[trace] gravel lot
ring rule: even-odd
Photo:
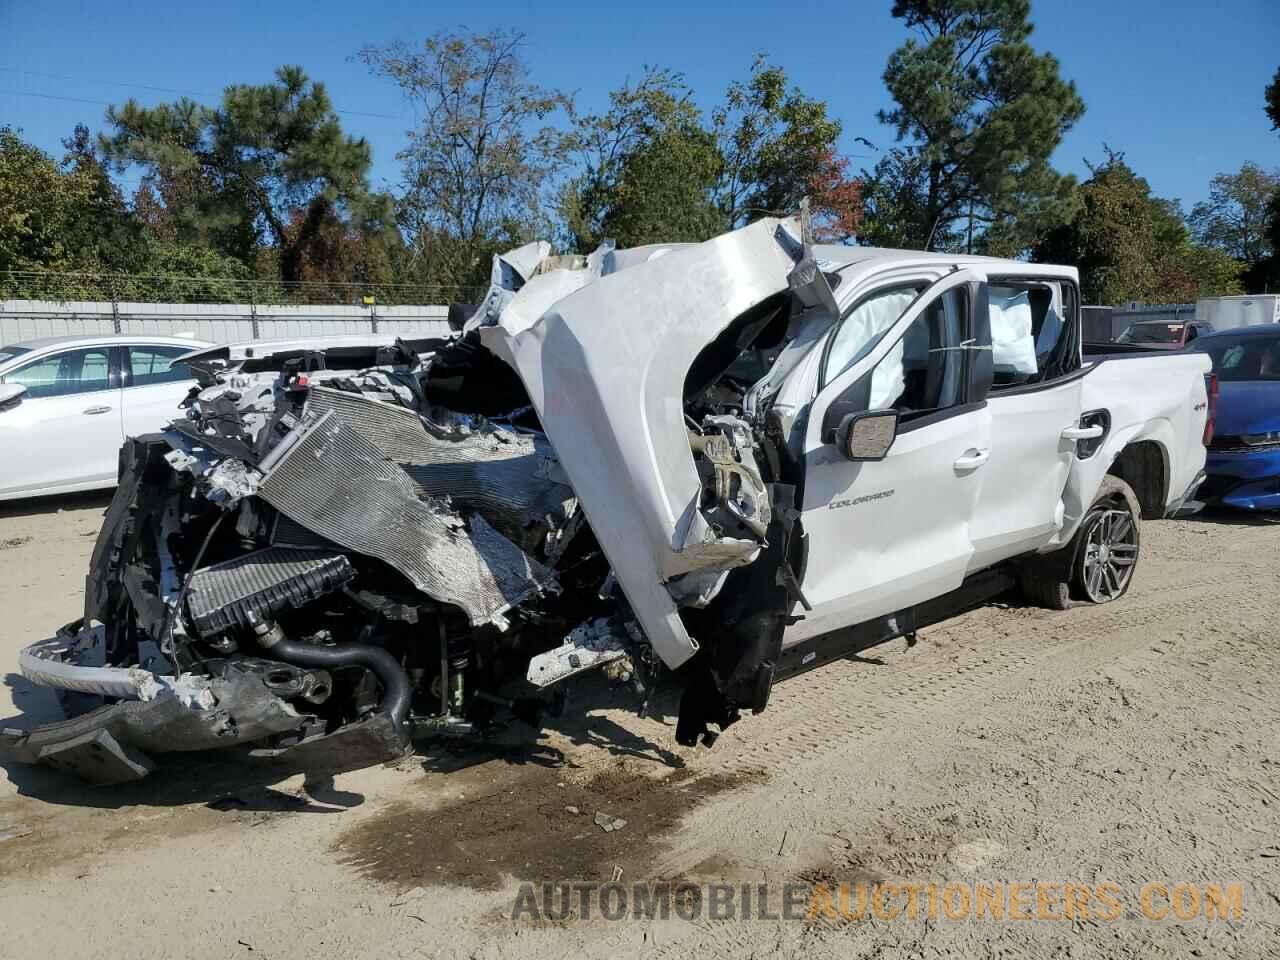
[[[675,746],[671,702],[658,703],[659,719],[637,720],[623,694],[594,686],[574,695],[590,716],[537,737],[514,729],[485,752],[429,743],[409,761],[317,781],[234,758],[185,758],[138,785],[94,790],[43,770],[5,765],[0,787],[0,957],[83,956],[198,957],[649,956],[1275,956],[1280,937],[1280,672],[1279,527],[1216,516],[1143,525],[1143,561],[1130,594],[1117,604],[1054,613],[1012,605],[983,608],[923,632],[914,647],[898,640],[780,685],[766,714],[735,725],[710,751]],[[613,880],[623,882],[783,884],[1018,884],[1115,886],[1119,917],[1065,917],[1061,899],[1039,920],[930,916],[850,919],[687,919],[511,918],[521,880]],[[18,726],[49,720],[53,703],[13,673],[18,648],[77,616],[86,565],[106,497],[0,507],[0,725]],[[1153,884],[1241,884],[1241,919],[1151,919],[1142,910],[1141,888]],[[593,821],[600,811],[627,824],[607,833]]]

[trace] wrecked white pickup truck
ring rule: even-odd
[[[708,743],[743,710],[763,711],[776,680],[940,618],[1019,583],[1032,600],[1061,608],[1071,597],[1104,603],[1125,593],[1139,557],[1139,521],[1179,510],[1199,484],[1211,414],[1204,354],[1084,362],[1075,269],[972,257],[806,244],[797,221],[765,220],[701,244],[598,251],[587,257],[552,257],[542,243],[496,258],[491,291],[456,337],[438,344],[287,344],[206,350],[187,359],[201,377],[183,416],[160,434],[132,438],[121,452],[121,483],[91,560],[83,619],[20,654],[23,675],[60,692],[69,720],[0,736],[10,755],[110,783],[146,775],[154,754],[242,744],[305,764],[334,748],[369,762],[400,754],[422,729],[482,730],[508,711],[535,724],[565,678],[596,668],[645,690],[672,674],[683,684],[676,739]]]

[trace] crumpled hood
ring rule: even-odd
[[[1214,434],[1221,436],[1236,436],[1280,431],[1280,381],[1220,381]]]
[[[698,354],[735,320],[769,298],[786,291],[800,252],[797,230],[776,219],[767,219],[701,244],[658,251],[615,272],[579,271],[580,276],[555,279],[555,271],[536,277],[505,304],[498,322],[480,326],[482,342],[516,368],[620,585],[655,651],[674,669],[698,649],[686,631],[664,581],[695,570],[723,570],[752,561],[760,544],[716,535],[699,510],[700,484],[690,447],[683,406],[685,377]],[[532,320],[521,302],[545,297],[550,287],[567,291]]]

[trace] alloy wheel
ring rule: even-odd
[[[1128,510],[1107,508],[1094,515],[1084,545],[1082,564],[1081,584],[1089,600],[1095,603],[1103,603],[1116,599],[1124,593],[1133,574],[1138,556],[1137,525]]]

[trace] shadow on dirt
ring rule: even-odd
[[[49,515],[65,511],[98,508],[105,510],[109,505],[114,494],[112,489],[49,497],[29,498],[0,502],[0,521],[10,518]]]
[[[1211,507],[1183,519],[1195,522],[1231,526],[1274,526],[1280,523],[1280,512],[1256,512],[1218,507]]]
[[[20,795],[59,805],[107,809],[183,806],[201,802],[213,810],[333,813],[365,802],[362,795],[336,789],[333,776],[368,766],[367,761],[328,754],[322,765],[250,756],[248,746],[224,750],[156,755],[157,769],[142,780],[109,786],[93,786],[63,771],[11,761],[0,754],[0,765]],[[558,718],[546,717],[540,730],[513,719],[495,724],[482,733],[463,739],[434,735],[415,738],[415,753],[406,762],[419,762],[424,772],[447,774],[495,761],[514,767],[571,768],[564,751],[550,742],[556,734],[574,745],[589,745],[614,755],[678,769],[684,762],[654,739],[632,732],[601,713],[611,709],[635,709],[641,701],[628,690],[618,690],[595,678],[584,678],[574,695],[574,710]],[[18,674],[8,674],[4,679],[24,713],[0,720],[0,728],[25,729],[62,719],[55,697],[47,689],[36,687]],[[662,727],[674,723],[668,711],[673,710],[679,691],[665,690],[655,694],[649,707],[654,736],[666,739]],[[314,803],[274,787],[297,774],[305,774],[304,792]]]

